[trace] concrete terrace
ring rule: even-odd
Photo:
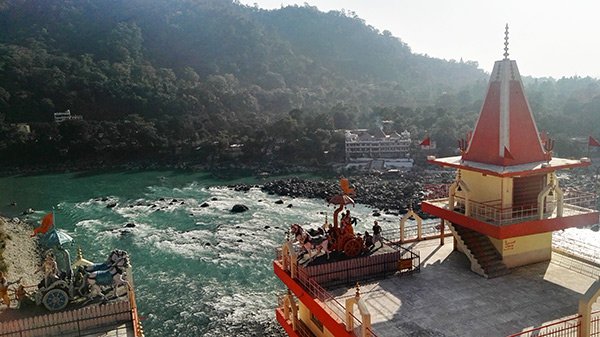
[[[511,274],[493,279],[486,279],[470,271],[468,259],[461,253],[453,252],[453,238],[447,238],[444,246],[439,246],[439,240],[426,241],[410,245],[411,249],[419,251],[422,263],[421,272],[402,277],[394,276],[378,281],[361,285],[361,296],[366,299],[372,318],[373,330],[379,337],[398,336],[448,337],[453,336],[491,337],[508,335],[546,324],[577,313],[579,299],[600,275],[600,269],[560,254],[554,253],[551,261],[513,269]],[[354,288],[328,289],[341,303],[356,293]],[[594,310],[600,309],[600,304],[596,303]]]

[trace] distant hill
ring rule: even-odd
[[[0,91],[11,96],[3,101],[3,109],[14,121],[47,120],[50,112],[69,108],[90,119],[112,119],[130,113],[150,115],[215,109],[238,113],[280,114],[299,107],[319,108],[341,102],[365,109],[372,105],[403,105],[414,106],[433,103],[438,95],[485,79],[485,74],[473,63],[450,62],[413,54],[408,46],[399,39],[365,24],[360,18],[337,12],[323,13],[312,7],[287,7],[280,10],[266,11],[225,1],[147,1],[143,0],[75,1],[59,0],[27,1],[7,0],[0,6],[0,56],[2,60],[0,71]],[[195,102],[178,102],[183,95]]]
[[[447,61],[412,53],[409,46],[386,31],[381,32],[353,14],[337,11],[325,13],[307,5],[265,10],[225,0],[0,0],[0,155],[12,161],[27,162],[43,158],[50,160],[122,160],[159,155],[180,157],[191,156],[199,160],[214,162],[228,156],[230,144],[243,144],[239,161],[250,161],[267,156],[273,160],[323,163],[343,159],[343,136],[336,130],[355,127],[378,128],[383,120],[392,121],[392,130],[409,129],[417,139],[427,133],[435,137],[442,153],[453,153],[456,139],[464,135],[473,125],[481,105],[488,78],[475,62]],[[528,79],[530,102],[543,127],[565,139],[600,129],[597,118],[600,87],[598,80],[582,78],[566,79]],[[61,124],[52,123],[52,113],[68,109],[85,119]],[[28,122],[34,132],[26,135],[11,123]]]

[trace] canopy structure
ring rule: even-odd
[[[72,242],[73,238],[65,232],[61,230],[58,230],[53,228],[53,229],[49,231],[41,237],[41,242],[44,246],[48,248],[57,247],[61,247],[65,244]]]

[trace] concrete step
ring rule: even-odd
[[[475,260],[483,270],[487,278],[492,278],[502,276],[511,272],[502,261],[502,258],[488,237],[470,229],[458,225],[454,225],[456,232],[469,250]]]

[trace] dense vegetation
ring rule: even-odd
[[[443,154],[452,153],[457,140],[473,126],[484,95],[487,77],[476,62],[446,61],[415,54],[398,38],[367,25],[353,13],[335,12],[324,13],[311,6],[295,6],[268,11],[225,0],[77,0],[0,0],[0,152],[4,165],[29,165],[33,163],[96,162],[110,163],[137,160],[181,160],[211,164],[222,163],[234,157],[236,162],[298,163],[316,165],[343,160],[343,135],[338,129],[358,127],[375,128],[384,120],[392,120],[395,130],[409,129],[417,140],[428,132],[437,141]],[[557,140],[557,150],[568,155],[580,155],[569,139],[578,136],[597,135],[600,128],[600,81],[591,78],[527,79],[527,92],[540,128],[548,130]],[[57,124],[52,121],[53,112],[68,110],[85,119]],[[19,131],[14,123],[28,123],[33,130],[30,134]]]

